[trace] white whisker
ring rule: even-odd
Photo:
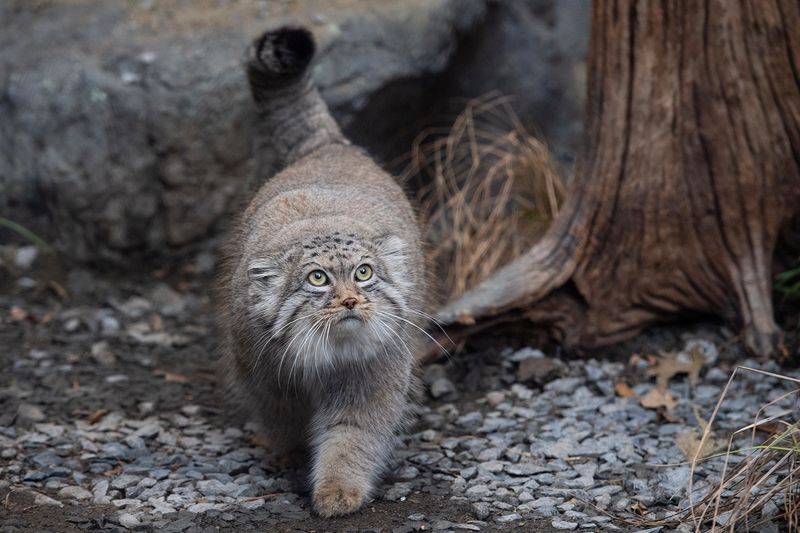
[[[448,357],[452,357],[449,351],[443,347],[440,343],[421,327],[411,321],[407,319],[394,314],[383,311],[376,311],[377,314],[400,320],[407,323],[413,327],[417,329],[425,335],[441,349]]]

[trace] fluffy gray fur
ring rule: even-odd
[[[250,49],[247,66],[252,92],[261,114],[263,131],[286,167],[265,183],[245,210],[228,242],[227,267],[222,279],[221,321],[225,342],[225,366],[231,389],[263,425],[271,442],[282,452],[310,451],[311,483],[314,507],[321,516],[343,515],[357,510],[369,496],[388,461],[397,432],[406,419],[413,380],[414,355],[424,329],[425,268],[420,234],[415,214],[400,186],[371,160],[345,140],[308,77],[307,68],[314,51],[313,39],[306,30],[286,28],[262,35]],[[328,282],[318,286],[309,277],[322,273]]]

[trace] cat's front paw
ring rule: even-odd
[[[355,512],[361,507],[366,497],[367,490],[356,485],[339,482],[322,483],[314,489],[313,500],[315,511],[321,516],[327,518],[345,515]]]

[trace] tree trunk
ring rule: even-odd
[[[780,338],[771,303],[772,259],[780,228],[797,212],[800,202],[800,3],[796,0],[607,0],[595,0],[588,63],[588,97],[585,142],[566,205],[545,236],[531,250],[440,311],[437,318],[457,333],[504,321],[528,321],[545,326],[569,348],[594,348],[630,337],[649,324],[685,313],[714,313],[741,326],[748,349],[765,356],[773,354]]]

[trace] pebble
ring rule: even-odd
[[[59,507],[63,507],[62,503],[41,493],[34,493],[34,505],[43,505]]]
[[[32,266],[38,255],[39,250],[37,246],[33,245],[24,245],[17,248],[14,260],[14,263],[16,267],[22,270],[28,270]]]
[[[141,521],[134,515],[130,513],[120,513],[117,520],[119,524],[127,529],[137,528],[141,525]]]
[[[79,500],[90,499],[93,497],[93,494],[89,491],[81,487],[75,486],[68,486],[63,488],[58,491],[58,496],[62,498],[67,498]]]
[[[486,519],[490,514],[490,507],[488,503],[482,502],[477,502],[472,504],[472,509],[475,516],[477,518],[480,520]]]
[[[507,523],[522,520],[522,516],[517,513],[510,513],[512,514],[502,515],[495,518],[495,521],[499,523]]]
[[[610,361],[558,358],[531,347],[514,352],[490,353],[477,365],[465,352],[465,360],[426,368],[424,381],[436,402],[423,402],[417,424],[401,437],[393,467],[377,492],[379,498],[396,504],[405,523],[394,531],[434,530],[439,531],[522,530],[544,518],[556,530],[603,531],[617,529],[610,517],[596,514],[595,506],[619,517],[631,517],[634,506],[645,505],[655,520],[674,512],[687,496],[688,466],[645,467],[650,463],[675,464],[685,460],[675,445],[675,437],[694,426],[693,402],[704,412],[713,408],[728,373],[708,367],[691,397],[683,377],[670,381],[670,390],[679,400],[669,424],[631,398],[619,398],[613,390],[624,365]],[[37,491],[38,505],[63,505],[53,495],[74,507],[87,501],[118,508],[112,521],[127,529],[193,532],[212,524],[234,530],[250,530],[255,519],[264,530],[312,518],[307,494],[294,493],[305,474],[275,463],[271,454],[257,445],[257,426],[219,415],[218,407],[192,383],[177,385],[181,394],[173,399],[159,394],[113,405],[94,425],[82,418],[64,418],[64,408],[22,392],[16,412],[0,416],[0,489],[24,484]],[[94,394],[124,381],[135,387],[142,372],[167,367],[158,347],[152,349],[152,366],[131,366],[138,356],[135,335],[120,337],[119,331],[172,336],[208,324],[192,324],[197,298],[161,283],[141,290],[148,297],[106,298],[115,308],[67,310],[53,326],[63,338],[81,338],[80,345],[44,346],[19,354],[22,390],[39,391],[67,360],[85,392],[68,393],[70,405],[90,405]],[[724,403],[718,416],[731,426],[776,390],[774,383],[748,377],[749,389],[733,383],[730,404]],[[459,523],[440,502],[451,500],[476,519]],[[703,464],[696,480],[713,478],[713,460]],[[629,385],[648,391],[653,385],[641,368],[641,380]],[[550,365],[556,371],[522,377],[521,365],[532,372]],[[768,503],[761,518],[769,519],[783,504]],[[73,317],[76,321],[70,337],[60,329]],[[90,348],[93,358],[66,359]],[[712,356],[715,345],[694,344]],[[433,505],[415,508],[414,503],[430,499]],[[69,378],[52,390],[68,390]],[[116,349],[119,356],[102,360]]]
[[[41,409],[37,406],[25,403],[21,403],[18,407],[17,411],[19,416],[23,419],[34,422],[40,422],[45,420],[45,416]]]
[[[448,379],[443,377],[435,380],[430,386],[430,393],[433,398],[441,398],[445,396],[450,395],[456,392],[455,385]]]
[[[554,519],[551,523],[552,527],[556,529],[563,530],[573,530],[578,527],[578,523],[574,522],[566,521],[558,519]]]

